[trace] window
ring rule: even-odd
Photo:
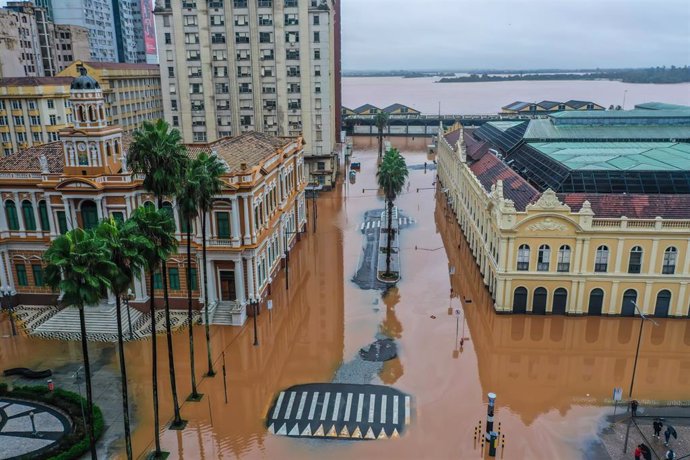
[[[64,234],[68,232],[67,224],[66,215],[65,211],[57,211],[56,213],[58,222],[59,230],[60,234]]]
[[[200,60],[200,54],[199,50],[187,50],[187,60],[190,61],[195,61]]]
[[[624,292],[621,311],[621,316],[634,316],[636,307],[637,293],[635,289],[629,289]]]
[[[52,99],[48,99],[47,102],[47,107],[50,109],[54,109],[54,100]]]
[[[220,26],[224,25],[224,16],[220,15],[211,15],[211,25],[214,26]]]
[[[517,271],[528,271],[529,269],[530,253],[530,249],[528,245],[524,244],[519,247],[518,251],[517,262]]]
[[[567,290],[563,288],[557,288],[554,293],[552,304],[552,314],[565,315],[567,310]]]
[[[34,285],[38,287],[40,287],[44,285],[43,276],[43,270],[41,265],[39,264],[32,264],[32,272],[34,280]]]
[[[28,282],[26,268],[24,264],[23,263],[21,264],[17,264],[16,266],[17,280],[19,286],[28,286]]]
[[[230,238],[230,231],[229,212],[216,212],[217,234],[218,238]]]
[[[557,271],[560,272],[568,272],[569,270],[571,254],[571,248],[567,245],[562,245],[559,249]]]
[[[174,67],[170,67],[169,65],[168,70],[168,77],[170,78],[174,78],[175,74],[174,73]]]
[[[213,40],[211,40],[213,44],[222,44],[226,43],[225,33],[213,33],[211,39]]]
[[[668,317],[670,304],[671,304],[671,292],[667,290],[660,290],[657,295],[654,314],[655,317]]]
[[[259,25],[269,26],[273,24],[272,17],[272,15],[268,14],[260,14],[258,18]]]
[[[246,8],[247,6],[247,0],[234,0],[233,3],[234,8]]]
[[[163,287],[161,273],[160,271],[156,271],[155,273],[154,271],[154,278],[153,282],[154,286],[154,289],[162,289]]]
[[[314,60],[320,60],[320,54],[321,56],[320,49],[315,49],[314,52]]]
[[[677,257],[677,249],[671,246],[666,249],[664,253],[662,270],[662,274],[674,274],[676,265]]]
[[[195,26],[198,24],[197,21],[197,16],[195,15],[185,15],[183,18],[183,22],[185,26]]]
[[[172,44],[172,42],[171,33],[166,32],[164,35],[164,43],[167,44]]]
[[[594,272],[606,272],[608,264],[609,256],[609,250],[607,246],[603,245],[598,247],[596,251],[595,261],[595,265]]]
[[[320,32],[316,31],[314,32],[313,33],[313,42],[316,43],[320,43]]]
[[[527,304],[527,289],[524,287],[519,287],[514,290],[513,305],[513,313],[525,313]]]
[[[190,271],[190,280],[189,280],[191,287],[192,290],[198,290],[197,272],[196,268],[191,268]]]
[[[12,109],[17,110],[21,109],[22,108],[22,104],[20,100],[12,100],[11,105],[12,105]]]
[[[124,216],[123,212],[117,211],[113,212],[112,211],[112,216],[113,220],[119,224],[125,223],[124,222]]]
[[[298,43],[299,41],[299,33],[297,32],[286,32],[285,37],[286,42],[290,43],[291,44]]]
[[[52,114],[50,114],[49,117],[49,123],[51,126],[55,126],[57,123],[56,115]]]
[[[173,126],[179,126],[179,116],[173,116],[172,118],[172,122]]]
[[[214,61],[223,61],[227,60],[227,57],[226,50],[213,50],[212,55],[213,62]]]
[[[173,111],[177,111],[178,109],[178,104],[176,99],[171,99],[171,110]]]
[[[629,260],[628,273],[635,274],[639,274],[641,271],[641,266],[643,251],[640,246],[636,246],[631,249],[630,254]]]
[[[167,214],[167,215],[175,227],[175,222],[173,210],[172,205],[170,202],[163,202],[161,210]],[[175,230],[177,230],[176,227]]]
[[[538,253],[538,258],[537,271],[549,271],[550,255],[550,247],[547,245],[540,245]]]
[[[298,14],[285,14],[285,25],[287,26],[294,25],[298,25]]]
[[[321,66],[317,66],[319,65],[315,66],[314,67],[314,75],[318,77],[319,76],[321,76]]]
[[[179,272],[178,268],[174,267],[170,267],[172,268],[169,268],[169,286],[171,290],[179,290],[180,288],[180,283]]]
[[[50,228],[47,207],[45,200],[41,200],[38,204],[40,223],[42,231],[50,231]]]
[[[262,7],[271,8],[272,6],[272,0],[258,0],[258,7]]]
[[[32,116],[34,115],[30,116],[30,125],[35,126],[37,126],[41,124],[40,117],[38,116]],[[56,115],[50,115],[53,117]]]
[[[245,32],[237,32],[235,33],[236,39],[236,43],[249,43],[249,33]]]
[[[262,43],[272,43],[272,33],[270,32],[260,32],[259,35],[259,42]]]
[[[313,25],[319,25],[320,23],[320,16],[318,15],[314,15],[313,18]]]
[[[602,309],[604,293],[602,289],[596,288],[590,292],[588,308],[588,315],[596,316],[600,316],[602,313]]]
[[[18,217],[15,204],[13,201],[9,200],[5,203],[5,209],[8,226],[10,230],[19,230],[19,224]]]

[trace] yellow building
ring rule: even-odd
[[[438,137],[438,177],[492,296],[495,309],[500,312],[546,314],[635,315],[636,304],[646,315],[688,317],[690,301],[690,144],[675,139],[690,139],[690,107],[673,111],[636,110],[625,112],[584,112],[573,115],[555,114],[546,119],[517,122],[490,122],[471,132],[457,125]]]
[[[72,121],[71,109],[69,100],[71,77],[19,77],[0,79],[0,142],[2,146],[2,153],[6,156],[12,153],[25,148],[59,140],[59,131],[67,127]]]
[[[13,290],[14,302],[43,305],[54,305],[55,297],[43,283],[42,255],[52,239],[74,227],[91,228],[103,218],[127,219],[138,206],[154,205],[155,200],[143,187],[141,178],[131,173],[126,164],[128,140],[120,127],[107,123],[103,93],[97,81],[86,74],[72,80],[70,102],[74,112],[74,125],[61,130],[59,141],[29,148],[0,159],[0,197],[3,209],[0,213],[0,284]],[[192,241],[193,255],[191,283],[197,305],[200,297],[199,285],[203,269],[208,274],[211,311],[231,324],[240,325],[246,320],[246,303],[262,299],[281,264],[281,256],[290,250],[306,227],[305,189],[306,175],[301,138],[274,137],[263,133],[249,132],[233,138],[222,138],[210,143],[186,145],[192,157],[202,152],[219,157],[226,167],[222,192],[216,196],[207,220],[208,255],[206,267],[201,260],[201,224],[199,219],[193,222]],[[186,238],[173,196],[162,202],[174,214],[180,251],[167,261],[171,307],[180,308],[186,307]],[[134,281],[135,305],[147,302],[149,289],[143,277]],[[153,289],[159,288],[155,277]]]
[[[106,113],[109,123],[121,126],[125,133],[130,133],[140,126],[143,121],[163,118],[163,112],[159,66],[152,64],[118,63],[110,62],[89,62],[75,61],[57,75],[75,77],[79,76],[79,68],[83,66],[94,79],[98,81],[102,89],[106,104]]]

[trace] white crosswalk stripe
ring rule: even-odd
[[[274,411],[272,416],[275,420],[278,416],[281,406],[282,408],[282,403],[284,398],[285,392],[281,392],[279,395]]]
[[[399,399],[398,395],[394,395],[393,398],[393,424],[398,424],[398,409]]]
[[[381,411],[381,415],[380,420],[382,424],[387,422],[386,421],[386,411],[387,395],[382,395]]]
[[[338,418],[339,408],[340,406],[341,394],[339,391],[336,395],[334,404],[334,408],[333,412],[332,421],[336,421]]]
[[[324,398],[323,405],[321,413],[320,420],[325,420],[328,409],[328,404],[330,397],[330,392],[326,392]]]
[[[319,392],[315,392],[312,397],[312,401],[308,417],[308,420],[313,420],[318,398]]]
[[[286,410],[285,418],[290,420],[290,417],[294,401],[296,396],[296,392],[291,392],[288,404]]]
[[[368,420],[369,424],[374,422],[375,402],[375,394],[371,394],[370,396],[369,409]]]
[[[298,409],[296,416],[297,419],[301,419],[303,411],[307,397],[307,393],[303,392],[301,396],[301,397]]]
[[[348,422],[350,419],[350,413],[352,400],[353,394],[348,392],[346,406],[344,417],[344,421]]]
[[[364,395],[365,394],[361,393],[359,394],[357,412],[356,418],[356,422],[361,422],[364,403]]]

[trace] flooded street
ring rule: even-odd
[[[614,386],[622,386],[627,397],[640,321],[630,318],[508,316],[495,314],[477,267],[442,194],[435,192],[435,170],[410,169],[410,185],[396,202],[399,209],[416,222],[400,231],[402,281],[382,298],[381,291],[359,289],[352,279],[361,261],[364,236],[360,230],[365,211],[384,208],[383,196],[376,190],[376,138],[356,138],[352,161],[362,162],[354,185],[347,181],[339,188],[318,197],[317,232],[313,233],[310,213],[307,232],[290,255],[289,290],[285,289],[284,271],[272,282],[272,313],[263,306],[259,320],[259,347],[254,347],[252,319],[243,328],[213,326],[212,343],[217,376],[205,379],[205,346],[202,326],[195,327],[196,372],[204,398],[200,403],[184,402],[181,415],[189,422],[184,431],[161,431],[162,446],[175,458],[198,459],[235,458],[297,459],[302,458],[416,459],[481,458],[473,441],[473,428],[486,418],[486,393],[497,393],[496,419],[505,435],[505,458],[582,458],[588,443],[594,439]],[[317,440],[269,435],[264,419],[277,393],[291,385],[331,381],[340,365],[350,361],[380,333],[397,340],[399,358],[387,362],[372,382],[392,386],[412,396],[412,420],[401,439],[374,441]],[[639,400],[690,400],[690,321],[661,319],[658,327],[645,327],[635,383],[635,397]],[[125,344],[135,423],[133,438],[135,456],[141,458],[153,447],[150,341],[137,341]],[[79,343],[2,337],[10,332],[6,319],[0,325],[0,368],[19,366],[50,369],[81,360]],[[190,392],[187,332],[174,334],[179,397],[183,401]],[[170,421],[172,412],[164,335],[158,337],[161,425]],[[430,139],[392,138],[393,143],[405,157],[409,166],[431,162],[424,150]],[[91,343],[91,353],[97,370],[102,368],[119,378],[114,344]],[[224,394],[222,351],[227,372],[227,405]],[[455,308],[464,312],[459,318],[452,314]],[[95,387],[95,403],[99,402],[99,389]]]

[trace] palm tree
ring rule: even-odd
[[[96,237],[94,233],[80,228],[76,228],[55,239],[45,253],[44,258],[46,264],[45,281],[53,290],[59,290],[63,293],[62,302],[67,305],[76,306],[79,310],[81,342],[86,384],[87,408],[85,416],[85,423],[89,438],[90,450],[92,459],[97,459],[93,419],[93,401],[87,336],[84,309],[86,305],[96,304],[101,298],[104,291],[112,285],[106,275],[114,269],[114,263],[110,261],[110,255],[105,242]]]
[[[156,196],[159,210],[163,207],[163,197],[175,195],[182,180],[188,159],[185,146],[182,144],[180,132],[176,129],[171,129],[166,121],[159,119],[154,123],[146,122],[133,133],[133,141],[129,148],[128,159],[133,173],[145,173],[143,184],[145,189],[151,192]],[[166,260],[164,258],[161,262],[161,273],[163,288],[169,368],[174,414],[174,420],[171,425],[171,429],[181,429],[186,423],[181,419],[176,386],[175,370],[170,315]]]
[[[392,231],[392,215],[393,205],[396,198],[402,190],[408,175],[408,170],[404,159],[397,149],[392,148],[386,152],[377,172],[377,179],[379,187],[383,189],[387,202],[387,230],[388,234],[386,260],[386,270],[385,275],[390,277],[391,242],[395,236]]]
[[[374,119],[374,123],[378,130],[378,158],[380,159],[383,154],[383,132],[389,121],[389,116],[387,112],[380,111],[376,113]]]
[[[215,155],[208,155],[202,152],[194,161],[194,168],[199,170],[197,176],[199,187],[198,204],[198,208],[201,212],[202,246],[204,296],[205,328],[207,349],[208,369],[207,376],[211,377],[215,375],[213,367],[210,339],[208,281],[206,250],[206,216],[211,210],[214,198],[221,191],[223,182],[220,177],[225,171],[225,166],[221,160]]]
[[[177,242],[174,236],[175,226],[169,214],[165,211],[156,209],[152,206],[144,206],[136,209],[131,218],[137,228],[137,232],[151,242],[150,246],[143,249],[142,253],[149,276],[150,284],[150,291],[149,306],[151,318],[152,352],[152,379],[154,414],[155,452],[154,458],[162,457],[159,434],[158,395],[157,364],[156,329],[154,273],[176,248]]]
[[[187,399],[189,401],[199,401],[202,396],[198,393],[195,374],[194,344],[193,327],[192,293],[191,252],[191,241],[192,223],[198,216],[198,208],[199,180],[197,176],[200,172],[199,164],[198,160],[194,160],[188,165],[184,182],[180,190],[177,200],[181,217],[186,224],[187,276],[188,312],[189,341],[190,353],[190,361],[192,393]]]
[[[139,233],[136,223],[130,220],[121,223],[112,218],[101,222],[95,230],[96,236],[105,242],[114,266],[107,276],[110,282],[111,289],[115,297],[117,321],[119,361],[121,373],[121,385],[125,435],[126,454],[128,459],[132,459],[132,452],[128,398],[126,364],[125,364],[122,323],[121,298],[127,291],[134,277],[144,266],[146,261],[143,256],[145,252],[151,250],[153,246],[150,240]]]

